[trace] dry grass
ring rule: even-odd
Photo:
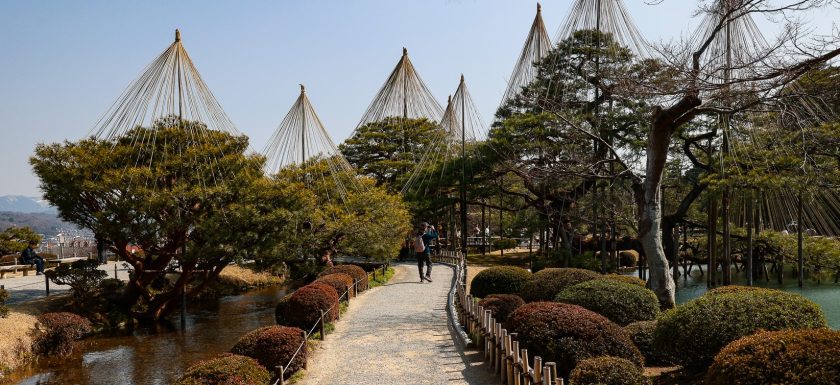
[[[0,379],[7,375],[10,371],[23,365],[33,358],[32,344],[32,340],[31,336],[36,324],[37,318],[31,315],[14,312],[10,312],[6,318],[0,318]]]
[[[251,269],[234,265],[230,265],[221,272],[218,279],[224,285],[229,285],[240,289],[244,289],[256,287],[262,287],[284,283],[282,279],[269,273],[263,272],[256,272]]]

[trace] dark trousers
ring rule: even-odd
[[[427,269],[425,276],[430,277],[432,268],[432,263],[430,253],[419,253],[417,256],[418,267],[421,280],[424,276],[423,269],[424,264],[426,265]]]
[[[44,265],[45,263],[43,259],[39,257],[29,259],[26,263],[30,265],[35,265],[36,267],[36,272],[41,273],[45,272],[44,271]]]

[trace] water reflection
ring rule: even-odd
[[[232,296],[190,307],[188,311],[186,330],[170,325],[162,324],[154,329],[142,329],[128,335],[103,336],[86,340],[73,356],[62,358],[41,358],[37,364],[13,378],[16,383],[30,385],[113,384],[166,385],[178,378],[191,363],[228,351],[238,338],[253,329],[274,324],[274,306],[286,292],[285,288],[276,287],[256,291],[236,296]]]

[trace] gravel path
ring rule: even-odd
[[[395,275],[387,285],[373,289],[352,301],[349,309],[336,324],[335,332],[316,348],[314,356],[309,363],[307,372],[300,384],[308,385],[423,384],[490,384],[495,382],[478,352],[463,349],[450,329],[446,309],[447,297],[454,271],[448,266],[436,264],[433,269],[433,283],[420,283],[416,264],[395,265]]]

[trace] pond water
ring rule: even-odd
[[[787,270],[785,275],[783,285],[780,286],[772,274],[769,284],[765,279],[755,280],[755,286],[782,290],[803,295],[821,306],[825,314],[829,324],[834,329],[840,329],[840,284],[836,284],[831,280],[818,283],[807,278],[803,283],[803,287],[799,289],[797,278]],[[682,277],[676,281],[677,285],[676,300],[679,305],[701,295],[707,291],[706,276],[702,276],[695,268],[687,279]],[[737,274],[733,269],[733,280],[735,284],[746,285],[746,277],[741,273]]]
[[[173,325],[162,325],[154,329],[140,329],[128,334],[95,337],[85,340],[72,356],[60,359],[41,358],[36,364],[13,375],[13,383],[30,385],[41,384],[60,384],[65,385],[80,384],[116,384],[165,385],[173,382],[194,362],[228,351],[242,335],[257,328],[274,324],[274,306],[288,292],[286,287],[274,287],[254,291],[241,295],[224,297],[188,307],[185,330],[180,329],[178,316],[173,317]]]

